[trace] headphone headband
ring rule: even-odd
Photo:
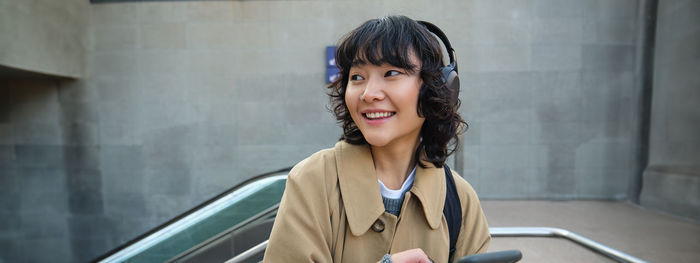
[[[457,65],[456,61],[455,52],[447,37],[441,29],[435,25],[429,22],[419,20],[418,23],[424,25],[428,30],[429,31],[437,36],[442,42],[445,46],[446,50],[447,50],[450,63],[454,67],[454,71],[457,72]]]

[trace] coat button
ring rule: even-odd
[[[384,222],[379,219],[378,219],[373,223],[372,228],[375,232],[383,232],[383,231],[385,228]]]

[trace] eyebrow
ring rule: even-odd
[[[363,65],[365,65],[368,63],[365,60],[361,59],[356,59],[352,61],[351,66],[351,67]]]

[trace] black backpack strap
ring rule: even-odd
[[[461,204],[453,176],[450,169],[446,164],[444,166],[446,181],[446,193],[445,202],[443,210],[443,213],[446,219],[448,226],[450,243],[449,258],[451,259],[454,253],[457,239],[460,231],[462,220]]]

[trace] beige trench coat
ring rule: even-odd
[[[295,166],[289,174],[285,190],[265,254],[264,262],[377,262],[385,255],[419,247],[435,262],[448,262],[449,252],[449,239],[448,228],[443,212],[446,189],[444,170],[431,165],[426,168],[417,168],[413,186],[406,195],[398,217],[385,212],[369,147],[353,145],[340,141],[333,148],[319,151]],[[453,172],[462,207],[463,220],[454,256],[455,260],[465,255],[486,252],[490,241],[488,226],[476,194],[470,185],[461,177]]]

